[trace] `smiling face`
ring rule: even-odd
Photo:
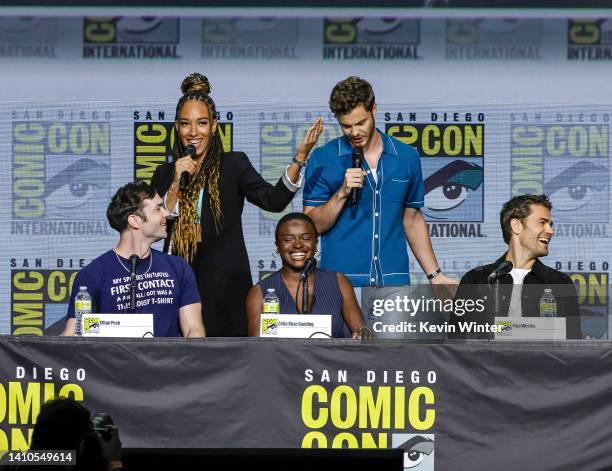
[[[371,111],[367,111],[364,106],[361,104],[348,113],[337,117],[340,126],[343,133],[348,139],[352,147],[361,147],[366,148],[373,138],[376,132],[374,115],[376,111],[376,105],[374,105]]]
[[[216,130],[217,122],[211,117],[209,107],[204,103],[197,100],[188,100],[182,107],[177,121],[175,124],[181,143],[184,149],[191,144],[196,148],[196,157],[201,158],[206,152],[211,136]]]
[[[279,228],[276,243],[278,251],[282,260],[283,266],[291,269],[294,271],[300,271],[303,269],[306,259],[314,256],[317,246],[317,237],[315,229],[309,222],[303,220],[295,219],[283,223]]]
[[[133,216],[140,218],[141,223],[140,228],[142,236],[145,238],[157,241],[167,237],[167,231],[166,224],[169,213],[163,206],[163,202],[159,195],[155,195],[154,199],[145,199],[142,203],[141,216],[136,213]]]
[[[512,238],[517,240],[522,250],[531,258],[535,258],[548,255],[550,241],[554,233],[552,217],[549,209],[542,205],[538,204],[534,204],[530,206],[530,214],[521,220],[517,219],[513,219],[511,223],[513,235]]]

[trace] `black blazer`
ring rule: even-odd
[[[248,290],[252,285],[249,260],[244,239],[242,223],[242,215],[245,199],[262,209],[274,212],[280,212],[289,204],[295,194],[284,183],[281,177],[274,186],[265,181],[253,167],[246,154],[239,152],[228,152],[221,155],[220,196],[223,219],[223,227],[220,235],[216,234],[207,185],[204,186],[201,220],[202,242],[191,265],[194,270],[202,299],[203,317],[208,336],[234,336],[247,334],[247,324],[245,303]],[[174,163],[167,163],[157,167],[151,183],[162,197],[166,194],[174,178]],[[164,245],[164,251],[167,251],[172,229],[172,222],[168,221],[168,236]]]
[[[201,227],[203,242],[211,242],[223,239],[227,242],[243,240],[242,221],[241,217],[245,199],[262,209],[273,212],[280,212],[290,203],[295,193],[286,187],[281,177],[274,186],[265,181],[253,167],[246,154],[242,152],[225,152],[221,158],[220,191],[221,207],[223,215],[223,232],[217,237],[214,226],[214,220],[206,185],[203,194]],[[167,163],[157,167],[151,182],[161,197],[166,194],[174,178],[174,163]],[[171,224],[168,229],[168,236],[164,245],[164,251],[167,251],[173,221],[167,221]]]
[[[539,317],[539,301],[546,288],[550,288],[557,301],[557,313],[559,317],[566,317],[566,334],[568,339],[581,339],[580,314],[575,285],[566,274],[548,267],[536,259],[531,271],[527,274],[523,282],[521,306],[523,317]],[[477,267],[467,272],[462,278],[456,294],[455,299],[486,299],[484,312],[474,312],[459,317],[451,313],[449,323],[456,325],[456,332],[448,337],[457,338],[465,338],[466,333],[460,333],[457,323],[460,321],[464,322],[475,321],[481,323],[492,323],[494,319],[494,299],[487,283],[488,277],[493,271],[505,258],[505,254],[492,264]],[[507,316],[513,288],[513,281],[510,273],[500,276],[500,316]],[[493,338],[493,334],[467,334],[471,337],[484,338]]]

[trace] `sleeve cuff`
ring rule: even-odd
[[[163,205],[164,209],[169,212],[168,219],[172,220],[177,218],[179,215],[179,201],[177,198],[177,201],[173,210],[174,211],[169,211],[166,204],[167,198],[168,193],[166,193],[163,198]]]
[[[288,176],[288,170],[290,166],[288,164],[285,171],[282,176],[282,180],[284,184],[291,192],[296,193],[301,187],[303,180],[303,173],[302,175],[301,171],[297,182],[295,183],[291,182],[291,181]],[[165,198],[164,200],[164,205],[165,203]],[[178,217],[178,212],[177,215]]]

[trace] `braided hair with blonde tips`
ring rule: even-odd
[[[216,235],[219,235],[223,227],[223,216],[221,206],[219,185],[221,161],[223,150],[218,128],[210,136],[204,159],[199,171],[190,181],[187,187],[180,194],[181,207],[179,215],[174,225],[172,240],[174,251],[188,261],[192,261],[197,249],[196,232],[194,221],[196,216],[198,199],[202,187],[207,183],[207,190],[204,195],[209,194]],[[175,121],[178,122],[182,108],[188,101],[196,100],[202,103],[208,108],[211,120],[216,120],[216,106],[209,94],[211,88],[207,78],[200,73],[192,73],[184,79],[181,85],[182,96],[177,103]],[[175,161],[185,155],[185,149],[174,125],[173,130],[173,154]]]

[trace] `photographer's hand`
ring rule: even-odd
[[[117,471],[123,469],[121,458],[122,447],[118,429],[114,426],[108,426],[110,436],[109,440],[105,440],[99,433],[95,434],[101,449],[102,455],[107,467],[108,471]]]

